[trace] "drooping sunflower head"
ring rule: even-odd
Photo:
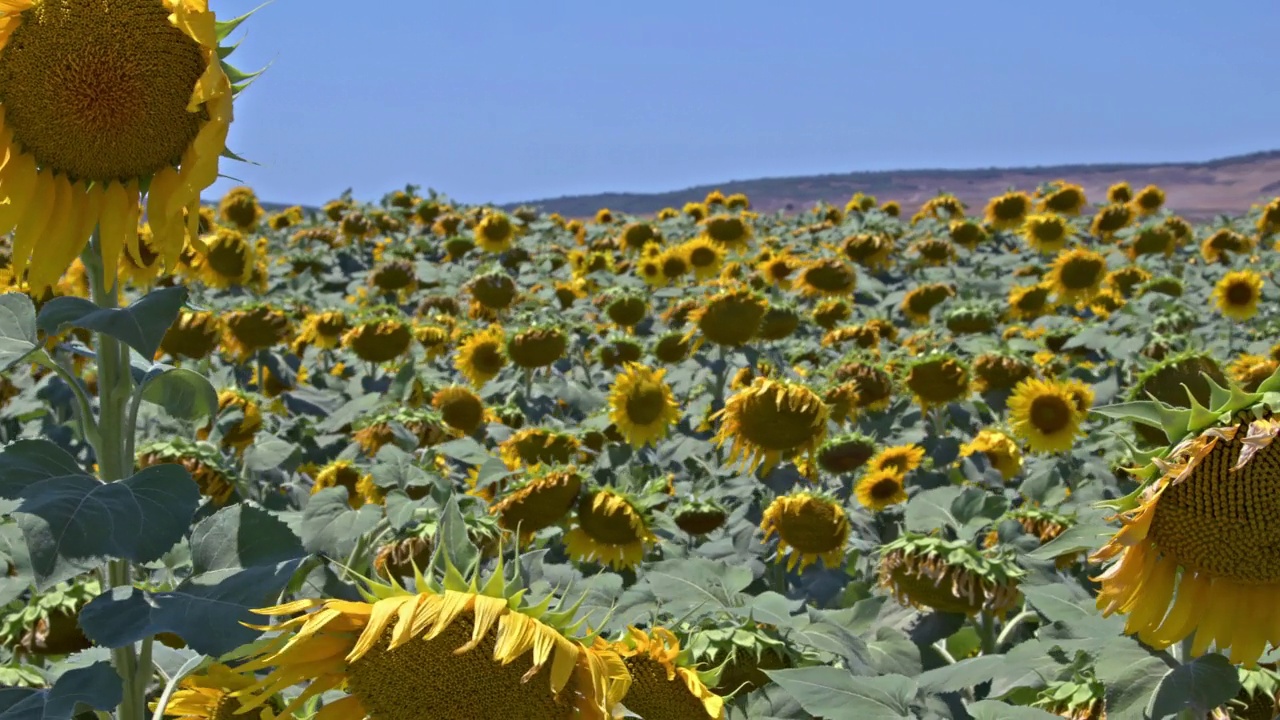
[[[1056,253],[1064,248],[1074,235],[1074,229],[1069,220],[1061,215],[1050,213],[1043,213],[1028,216],[1018,232],[1032,248],[1041,253],[1047,254]]]
[[[611,420],[626,440],[636,448],[655,443],[666,435],[672,425],[679,421],[680,411],[670,387],[664,380],[665,369],[655,370],[636,363],[628,363],[616,378],[611,388],[609,398]]]
[[[726,716],[724,699],[707,688],[707,681],[715,685],[716,675],[700,673],[692,661],[688,650],[682,650],[679,639],[666,628],[655,627],[646,631],[629,626],[627,635],[612,644],[597,638],[596,648],[611,650],[621,657],[632,680],[622,703],[626,708],[644,718],[654,720],[721,720]]]
[[[629,289],[619,289],[611,290],[601,295],[598,303],[604,310],[609,319],[617,325],[624,328],[630,328],[637,325],[649,316],[649,303],[644,295]]]
[[[643,355],[643,347],[631,337],[619,335],[612,335],[596,349],[596,356],[601,366],[607,370],[622,366],[630,362],[639,362]]]
[[[1012,608],[1020,599],[1018,588],[1020,578],[1025,574],[1008,555],[995,551],[981,552],[967,542],[922,535],[908,532],[880,548],[879,585],[891,593],[900,604],[921,609],[972,615],[985,611],[1000,615]]]
[[[985,209],[984,214],[984,219],[988,225],[998,230],[1009,230],[1019,228],[1033,207],[1032,199],[1026,192],[1012,191],[991,199]]]
[[[815,260],[804,265],[794,281],[794,286],[803,294],[809,296],[838,297],[852,294],[857,284],[857,275],[853,268],[838,258],[825,258]]]
[[[1125,298],[1131,298],[1140,287],[1151,279],[1150,273],[1138,265],[1130,265],[1109,272],[1104,279],[1104,284]]]
[[[895,386],[892,374],[880,367],[857,357],[839,363],[832,372],[832,378],[839,383],[851,383],[856,390],[858,398],[857,408],[876,411],[887,409],[892,399]]]
[[[1125,204],[1130,202],[1133,198],[1133,194],[1132,189],[1129,183],[1125,181],[1120,181],[1109,187],[1107,191],[1107,202],[1113,204]]]
[[[878,512],[892,506],[904,503],[909,499],[905,489],[903,476],[890,468],[866,471],[858,481],[854,489],[854,493],[860,505],[873,512]]]
[[[974,360],[972,366],[975,377],[975,386],[978,392],[983,393],[998,391],[1011,390],[1021,382],[1034,374],[1034,367],[1029,363],[1013,355],[1004,353],[985,353]]]
[[[366,504],[383,504],[384,492],[374,484],[372,475],[364,471],[349,460],[341,459],[330,462],[316,472],[310,494],[315,494],[327,488],[342,487],[346,489],[348,494],[348,504],[353,508],[358,508]]]
[[[220,443],[223,448],[242,453],[255,439],[263,424],[263,418],[259,398],[235,388],[222,390],[218,395],[218,416],[226,420],[219,423],[221,431]],[[200,428],[196,436],[201,440],[206,440],[211,436],[212,424],[208,427]],[[235,418],[233,423],[228,416]]]
[[[1256,270],[1241,270],[1227,273],[1215,284],[1214,297],[1219,312],[1230,319],[1243,322],[1253,317],[1257,312],[1263,289],[1263,278]]]
[[[584,482],[582,476],[575,466],[551,466],[535,465],[528,468],[517,484],[509,486],[497,497],[488,511],[498,519],[499,526],[508,531],[518,531],[526,537],[543,529],[560,523],[576,505]]]
[[[1000,321],[1001,314],[999,306],[991,303],[970,301],[950,308],[944,314],[943,323],[948,330],[957,335],[984,335],[992,333]]]
[[[968,206],[951,193],[938,193],[940,194],[925,202],[916,215],[912,219],[912,225],[920,220],[929,217],[944,221],[963,218]]]
[[[198,235],[200,192],[214,182],[231,120],[233,98],[240,88],[228,77],[248,78],[224,63],[218,43],[234,25],[218,25],[204,1],[117,0],[104,8],[85,3],[20,0],[6,4],[0,51],[0,136],[10,158],[3,171],[5,209],[0,215],[0,231],[14,232],[13,261],[16,276],[30,267],[29,282],[35,289],[53,285],[98,227],[105,277],[114,282],[122,246],[136,249],[140,199],[146,187],[148,218],[166,267],[173,267],[189,235]]]
[[[794,306],[783,301],[771,303],[763,318],[758,335],[761,340],[781,340],[791,336],[800,326],[802,318],[799,312]]]
[[[253,303],[223,314],[225,332],[222,339],[223,348],[242,362],[246,361],[259,351],[269,348],[284,342],[290,337],[292,330],[292,323],[288,314],[282,310],[263,303]]]
[[[397,308],[391,307],[370,309],[364,317],[354,321],[351,328],[343,335],[343,345],[362,360],[372,363],[384,363],[402,356],[408,351],[413,340],[413,333],[410,324],[403,319]]]
[[[1090,226],[1091,233],[1103,239],[1109,239],[1118,231],[1128,226],[1133,218],[1133,212],[1129,205],[1121,203],[1112,203],[1101,208],[1095,215]]]
[[[580,442],[575,436],[567,432],[545,427],[531,427],[519,430],[501,443],[499,447],[500,456],[507,467],[513,470],[523,467],[535,465],[566,465],[571,462],[580,448]]]
[[[662,243],[662,237],[660,233],[652,224],[644,222],[635,222],[627,225],[620,231],[619,238],[621,249],[628,252],[640,252],[648,243]]]
[[[936,353],[913,360],[907,367],[904,378],[904,384],[911,392],[917,403],[925,410],[946,405],[963,399],[969,395],[971,374],[967,365],[948,353]]]
[[[1191,397],[1204,406],[1211,402],[1212,383],[1227,385],[1227,379],[1219,363],[1207,352],[1187,351],[1168,356],[1153,364],[1137,376],[1126,398],[1131,401],[1139,401],[1153,398],[1162,403],[1179,407],[1191,407]],[[1151,445],[1163,445],[1167,439],[1162,431],[1139,422],[1134,428],[1140,438]]]
[[[654,342],[651,352],[659,361],[668,364],[676,364],[682,362],[688,358],[692,349],[691,344],[685,337],[684,332],[672,331],[661,336]]]
[[[1012,432],[1025,442],[1033,453],[1054,453],[1068,451],[1073,444],[1084,417],[1077,404],[1077,396],[1067,384],[1054,380],[1042,380],[1035,378],[1029,378],[1018,384],[1008,401],[1009,419]]]
[[[224,195],[219,204],[219,217],[225,223],[243,232],[250,232],[257,228],[261,222],[264,212],[253,189],[246,186],[239,186],[231,189]]]
[[[956,295],[955,288],[948,284],[940,283],[930,283],[918,286],[907,292],[901,304],[902,310],[913,323],[920,324],[927,324],[930,320],[930,314],[939,304]]]
[[[257,257],[254,249],[239,230],[226,227],[216,227],[212,236],[206,239],[207,250],[204,255],[196,257],[193,268],[206,285],[221,289],[246,284],[251,277]]]
[[[295,354],[301,355],[307,347],[313,346],[325,350],[336,348],[341,344],[342,338],[349,325],[346,315],[340,310],[325,311],[308,313],[304,319],[296,337],[293,342],[293,347]]]
[[[492,253],[501,253],[511,248],[512,244],[518,233],[518,228],[508,215],[499,211],[490,211],[485,213],[474,229],[475,242],[482,250]]]
[[[381,262],[370,270],[368,280],[370,285],[385,293],[393,293],[413,289],[416,284],[416,274],[413,263],[409,258],[391,258]]]
[[[1172,443],[1134,473],[1143,485],[1128,496],[1108,504],[1122,525],[1109,542],[1090,559],[1105,564],[1097,604],[1105,616],[1118,612],[1129,616],[1124,629],[1155,648],[1163,648],[1195,634],[1189,654],[1200,655],[1212,645],[1229,654],[1232,662],[1252,667],[1268,645],[1280,648],[1280,616],[1270,598],[1280,583],[1280,563],[1269,549],[1278,543],[1276,525],[1268,520],[1276,510],[1280,477],[1275,471],[1280,445],[1272,444],[1279,430],[1280,378],[1272,376],[1253,393],[1213,384],[1209,404],[1180,408],[1151,401],[1147,405],[1163,418],[1158,427]],[[1114,419],[1150,423],[1126,408],[1108,415]]]
[[[948,226],[948,236],[952,242],[971,251],[988,239],[988,233],[978,222],[968,219],[958,219],[950,222]]]
[[[715,344],[732,347],[738,347],[746,344],[756,337],[768,308],[768,302],[763,296],[745,287],[739,286],[729,286],[703,301],[702,305],[690,315],[696,330],[703,338]],[[691,328],[690,335],[695,332]]]
[[[908,249],[916,255],[920,264],[929,267],[940,267],[948,265],[955,261],[956,255],[955,247],[948,238],[932,237],[926,237],[913,242]]]
[[[1226,263],[1235,255],[1249,253],[1253,248],[1253,243],[1250,238],[1230,228],[1222,228],[1213,232],[1201,243],[1200,252],[1207,263]]]
[[[437,391],[432,395],[431,404],[440,413],[443,420],[447,425],[464,434],[471,434],[480,428],[485,419],[485,408],[483,400],[471,390],[462,385],[450,385]]]
[[[786,454],[813,453],[825,437],[829,410],[821,398],[806,386],[788,381],[758,377],[747,387],[733,394],[714,418],[721,423],[715,439],[722,446],[729,442],[731,461],[744,463],[753,470],[762,465],[769,470]]]
[[[642,561],[647,548],[656,543],[657,538],[650,529],[650,520],[640,503],[628,494],[612,488],[594,488],[583,494],[577,505],[574,525],[564,537],[565,548],[570,557],[583,562],[601,562],[615,569],[636,567]]]
[[[740,215],[719,214],[704,218],[700,222],[703,236],[730,251],[745,251],[753,234],[752,226]]]
[[[137,467],[142,468],[160,464],[179,464],[186,469],[199,488],[201,495],[209,498],[215,506],[221,507],[229,501],[236,489],[236,472],[226,462],[222,452],[213,444],[176,437],[171,439],[144,444],[137,452]]]
[[[486,309],[493,311],[501,311],[510,307],[517,297],[518,291],[515,281],[504,271],[499,268],[491,268],[474,277],[466,286],[474,300]]]
[[[865,232],[847,237],[841,245],[841,252],[852,262],[873,271],[883,270],[891,264],[894,244],[892,237],[884,233]]]
[[[161,342],[160,350],[175,358],[185,357],[198,360],[208,356],[216,347],[225,330],[222,320],[213,312],[182,309],[176,321],[166,332]]]
[[[182,720],[215,720],[242,717],[248,720],[272,720],[283,705],[277,699],[270,697],[253,712],[241,714],[242,702],[234,693],[253,686],[255,682],[254,677],[244,675],[221,663],[211,662],[207,666],[188,675],[181,680],[165,706],[164,715]],[[150,709],[155,710],[155,702]]]
[[[1105,256],[1092,250],[1077,248],[1061,253],[1054,261],[1050,274],[1049,281],[1059,301],[1067,303],[1087,303],[1100,292],[1103,281],[1106,277],[1107,263]]]
[[[1250,354],[1244,354],[1235,359],[1228,368],[1232,380],[1247,392],[1255,392],[1260,385],[1280,368],[1280,362],[1274,358]]]
[[[492,325],[485,329],[472,333],[459,346],[455,360],[455,367],[477,388],[481,387],[499,373],[509,363],[505,350],[505,335],[501,325]]]
[[[1130,202],[1136,213],[1140,216],[1147,216],[1157,213],[1163,206],[1166,198],[1163,190],[1155,185],[1148,185],[1136,193]]]
[[[777,558],[780,562],[785,557],[788,571],[797,567],[802,572],[808,566],[821,560],[826,567],[837,568],[844,561],[845,545],[849,536],[850,526],[845,510],[835,498],[816,492],[806,490],[775,498],[765,510],[760,526],[766,542],[773,534],[778,536]]]
[[[369,456],[374,457],[382,447],[389,444],[397,444],[410,451],[438,444],[453,436],[437,412],[432,409],[417,407],[399,407],[359,417],[353,424],[352,440]]]
[[[1047,282],[1042,282],[1032,285],[1014,285],[1010,290],[1008,298],[1008,310],[1016,318],[1022,320],[1033,320],[1044,315],[1052,313],[1056,305],[1053,296],[1053,285]]]
[[[547,367],[552,365],[563,357],[568,346],[568,337],[559,326],[546,324],[534,324],[514,332],[508,337],[506,347],[507,355],[516,366],[529,370]]]
[[[1055,188],[1041,197],[1039,204],[1040,212],[1049,212],[1071,216],[1079,215],[1088,204],[1087,198],[1083,188],[1079,185],[1059,182]]]
[[[729,515],[725,508],[716,502],[702,499],[690,499],[683,501],[680,505],[672,514],[673,520],[680,529],[692,536],[697,537],[708,535],[723,526]]]
[[[827,440],[820,446],[816,454],[816,460],[820,468],[826,472],[834,474],[844,474],[854,472],[861,468],[876,454],[878,445],[874,438],[856,432],[838,436]]]
[[[1153,224],[1149,223],[1137,229],[1126,245],[1125,250],[1130,259],[1136,259],[1143,256],[1149,256],[1162,255],[1166,257],[1171,256],[1176,248],[1174,235],[1164,224]]]
[[[609,650],[591,648],[595,636],[578,632],[583,621],[573,622],[579,606],[558,602],[551,596],[533,602],[521,584],[519,566],[510,573],[501,558],[487,579],[473,568],[457,569],[438,535],[432,567],[445,569],[415,572],[416,593],[410,593],[393,580],[386,585],[365,578],[359,588],[364,602],[330,599],[304,599],[254,611],[261,615],[291,617],[278,625],[259,628],[277,634],[240,652],[249,661],[236,669],[242,673],[270,670],[263,679],[233,694],[242,701],[241,711],[258,707],[279,688],[303,682],[308,688],[280,712],[285,717],[319,694],[340,689],[346,696],[330,701],[321,711],[325,717],[364,717],[405,720],[427,717],[455,720],[475,717],[582,718],[586,720],[607,720],[631,683],[622,659]]]
[[[852,311],[847,301],[842,298],[828,298],[816,304],[812,313],[812,318],[817,325],[825,329],[829,330],[852,316]]]
[[[1011,436],[1000,430],[987,428],[981,431],[970,441],[963,444],[960,449],[960,457],[979,456],[984,457],[989,466],[997,470],[1005,482],[1011,481],[1021,472],[1023,465],[1023,454],[1017,443]]]

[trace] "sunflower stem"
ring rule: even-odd
[[[121,481],[131,474],[134,459],[126,453],[132,445],[133,426],[127,423],[127,410],[132,392],[132,379],[129,369],[127,349],[115,338],[104,333],[96,333],[94,339],[99,378],[98,384],[99,406],[97,442],[92,444],[101,480],[108,483]],[[149,646],[144,643],[145,668],[139,667],[139,658],[133,645],[112,649],[112,663],[121,678],[123,691],[117,715],[118,720],[145,720],[145,687],[151,675]],[[118,307],[117,280],[104,277],[104,260],[101,253],[100,229],[95,228],[89,244],[81,258],[86,266],[93,301],[98,307],[106,309]],[[105,575],[108,587],[133,587],[133,570],[128,560],[113,559],[109,561]]]
[[[1004,625],[996,640],[996,649],[1003,647],[1009,642],[1012,637],[1013,632],[1019,628],[1025,622],[1039,618],[1038,613],[1030,610],[1024,610],[1013,617]]]
[[[995,631],[995,619],[990,611],[983,610],[977,623],[976,623],[981,642],[982,655],[991,655],[995,654],[997,647],[997,637]]]

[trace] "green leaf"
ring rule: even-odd
[[[1172,669],[1164,676],[1147,706],[1147,713],[1153,720],[1170,716],[1185,710],[1191,710],[1201,716],[1231,699],[1239,692],[1241,685],[1237,670],[1224,656],[1215,653],[1199,657],[1190,662]]]
[[[1100,653],[1095,664],[1095,677],[1106,686],[1106,705],[1108,717],[1118,720],[1143,720],[1146,716],[1146,709],[1156,689],[1170,670],[1169,665],[1143,648],[1134,640],[1115,644],[1104,653]]]
[[[382,511],[380,507],[369,505],[364,506],[358,511],[351,508],[348,502],[347,489],[340,487],[323,489],[310,497],[303,511],[299,533],[305,549],[312,553],[321,553],[341,561],[347,558],[361,537],[376,525]]]
[[[872,667],[880,674],[897,674],[911,677],[920,676],[922,669],[920,649],[907,634],[893,627],[883,626],[876,629],[875,638],[866,644]]]
[[[286,524],[264,509],[253,505],[237,504],[222,509],[200,522],[193,528],[190,539],[193,573],[198,574],[216,570],[243,568],[274,564],[303,557],[305,553],[300,540]]]
[[[218,410],[218,394],[208,379],[199,373],[183,368],[172,368],[150,376],[141,387],[142,399],[160,406],[173,417],[184,420],[194,420],[204,417],[216,417]]]
[[[79,715],[84,707],[105,712],[114,710],[121,700],[122,692],[120,677],[109,662],[103,661],[67,671],[60,676],[51,689],[37,690],[22,688],[0,688],[0,720],[71,720]]]
[[[36,314],[34,305],[29,297],[23,293],[12,292],[0,294],[0,370],[8,369],[38,348]]]
[[[966,709],[974,720],[1060,720],[1058,716],[1038,708],[1012,705],[996,700],[984,700],[968,705]]]
[[[857,717],[861,720],[895,720],[912,717],[910,706],[917,693],[916,683],[908,677],[897,675],[885,675],[877,677],[857,677],[845,670],[831,667],[808,667],[804,668],[765,671],[768,676],[796,699],[807,713],[832,720]]]
[[[907,502],[905,514],[906,528],[911,531],[924,532],[936,530],[944,526],[960,529],[964,524],[953,514],[952,509],[962,493],[962,488],[949,486],[922,491]]]
[[[463,437],[437,445],[433,449],[446,457],[471,465],[477,466],[482,464],[492,456],[486,449],[475,440],[469,437]]]
[[[1065,584],[1053,585],[1028,585],[1021,588],[1023,594],[1027,601],[1034,609],[1051,622],[1061,623],[1077,637],[1101,636],[1118,632],[1122,622],[1121,618],[1114,616],[1104,619],[1095,608],[1095,600],[1078,586]]]
[[[162,632],[171,632],[183,638],[192,649],[201,654],[216,656],[224,654],[255,639],[260,632],[247,627],[242,623],[263,624],[264,618],[249,611],[274,604],[302,561],[296,558],[282,563],[242,569],[223,569],[192,576],[172,591],[149,593],[130,587],[117,587],[91,601],[80,611],[79,624],[87,636],[103,647],[122,647]]]
[[[20,492],[21,504],[14,513],[26,539],[35,576],[41,588],[54,584],[65,575],[65,564],[111,557],[142,563],[157,560],[185,535],[200,500],[199,490],[184,467],[166,464],[149,467],[121,482],[105,484],[84,473],[60,475],[29,484]],[[0,457],[0,474],[10,453],[10,447]]]
[[[60,297],[52,299],[43,306],[38,316],[37,327],[50,335],[68,326],[104,333],[123,342],[147,359],[153,358],[166,332],[174,322],[187,298],[187,290],[179,285],[152,291],[124,308],[100,308],[90,301],[76,297]]]
[[[439,522],[434,539],[435,547],[440,551],[447,554],[449,560],[455,568],[465,572],[474,566],[479,560],[481,556],[480,552],[471,541],[470,534],[459,506],[456,494],[449,497],[442,509]]]
[[[1007,659],[1004,655],[988,655],[959,660],[955,663],[930,670],[920,675],[918,681],[922,689],[936,693],[959,692],[992,680],[1005,666]]]
[[[1039,560],[1048,560],[1082,551],[1093,551],[1101,547],[1109,536],[1115,533],[1115,527],[1101,524],[1087,524],[1081,523],[1068,528],[1052,540],[1028,553],[1028,557]]]
[[[244,455],[244,466],[247,471],[254,472],[262,472],[267,470],[291,467],[293,463],[300,455],[300,447],[290,442],[274,436],[261,436],[255,440],[253,445],[246,449]]]

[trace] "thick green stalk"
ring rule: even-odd
[[[98,437],[94,447],[100,478],[105,482],[118,482],[132,474],[134,460],[127,455],[127,448],[132,445],[133,426],[129,423],[127,410],[132,392],[132,378],[129,366],[128,348],[113,337],[98,332],[94,337],[98,374]],[[145,720],[145,675],[150,675],[150,668],[140,668],[135,647],[128,646],[112,650],[112,664],[120,675],[124,692],[117,716],[118,720]],[[89,246],[82,257],[87,269],[94,303],[103,308],[118,307],[116,278],[104,279],[99,230],[95,230]],[[127,560],[110,560],[105,578],[109,587],[133,587],[132,568]]]

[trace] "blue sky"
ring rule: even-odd
[[[1207,159],[1280,147],[1280,96],[1275,83],[1280,60],[1273,47],[1280,2],[1113,0],[1058,3],[940,2],[650,0],[636,3],[576,0],[424,2],[420,0],[276,0],[245,24],[233,62],[243,69],[270,68],[240,99],[229,145],[260,166],[224,162],[223,171],[253,185],[264,200],[318,204],[349,188],[366,200],[409,183],[429,186],[466,202],[503,202],[603,191],[653,192],[736,179],[885,169]],[[211,0],[222,18],[254,8],[257,0]],[[210,198],[236,183],[223,180],[206,194]]]

